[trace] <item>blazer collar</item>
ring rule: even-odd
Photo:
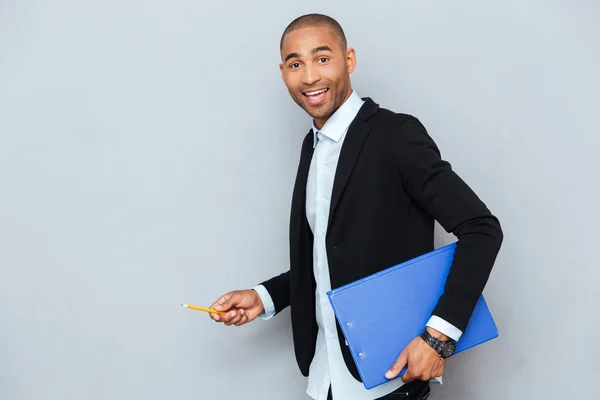
[[[365,102],[357,114],[357,118],[363,121],[366,121],[371,117],[377,112],[379,108],[379,104],[375,103],[370,97],[365,97],[361,99]]]
[[[340,140],[346,130],[357,115],[364,103],[364,102],[354,90],[349,97],[327,121],[320,130],[316,128],[313,119],[312,131],[314,136],[313,147],[316,147],[319,133],[336,142]]]

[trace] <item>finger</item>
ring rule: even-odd
[[[243,315],[240,321],[235,324],[236,326],[240,326],[248,322],[248,315]]]
[[[236,310],[232,310],[226,313],[227,314],[220,315],[220,321],[226,324],[227,325],[229,325],[231,320],[233,320],[237,315],[237,314]]]
[[[411,382],[412,381],[416,378],[416,374],[411,370],[409,366],[406,367],[406,372],[402,375],[401,380],[405,383]]]
[[[239,309],[235,311],[237,314],[235,318],[230,321],[230,325],[238,324],[244,317],[244,313],[243,310]]]
[[[241,318],[242,317],[239,312],[240,311],[234,310],[230,312],[225,315],[229,317],[225,325],[229,326],[234,324],[238,322]]]
[[[242,320],[247,320],[248,316],[248,313],[243,309],[238,309],[238,312],[240,316],[240,321],[237,323],[235,324],[239,326],[239,322],[242,322]]]
[[[445,362],[442,362],[439,367],[435,368],[433,372],[432,373],[432,378],[437,378],[442,376],[445,368]]]
[[[434,356],[426,356],[421,359],[420,366],[421,366],[420,370],[419,379],[424,380],[428,380],[442,375],[444,367],[444,361],[439,359],[439,357],[437,354]]]
[[[408,369],[408,365],[405,365],[402,369],[398,375],[401,379],[402,380],[406,379],[406,373]]]
[[[413,379],[419,379],[425,381],[427,381],[442,374],[437,375],[440,368],[439,358],[436,358],[432,361],[430,361],[425,358],[420,358],[417,363],[413,363],[412,368],[410,372],[412,374],[409,376]]]
[[[238,312],[238,315],[227,324],[226,324],[227,326],[236,325],[243,319],[243,316],[240,316]]]
[[[210,318],[217,322],[220,322],[221,320],[221,316],[219,314],[213,313],[209,313]]]
[[[400,372],[407,363],[408,356],[408,352],[405,350],[403,350],[400,355],[390,368],[385,375],[386,378],[391,379],[395,378]]]

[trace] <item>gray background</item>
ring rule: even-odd
[[[181,309],[180,302],[208,306],[223,292],[252,285],[287,269],[287,232],[290,197],[302,139],[311,122],[289,97],[279,74],[278,38],[288,22],[300,14],[317,11],[331,14],[341,22],[359,58],[353,81],[356,91],[386,107],[418,116],[457,171],[500,218],[507,237],[485,293],[502,335],[497,340],[451,359],[442,385],[434,387],[435,399],[531,399],[598,398],[594,383],[600,376],[598,340],[597,283],[600,277],[596,256],[599,170],[596,160],[600,122],[598,118],[600,7],[593,1],[331,2],[199,1],[4,1],[0,15],[0,398],[4,400],[55,399],[305,399],[306,380],[299,374],[293,355],[288,311],[270,321],[257,321],[241,329],[213,323],[205,313]],[[438,244],[452,239],[440,231]]]

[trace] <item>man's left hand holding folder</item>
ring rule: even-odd
[[[395,378],[402,370],[405,366],[409,367],[401,377],[402,381],[406,383],[416,379],[425,381],[442,376],[445,366],[446,360],[440,358],[438,352],[429,345],[420,337],[416,337],[406,346],[385,376],[389,379]],[[445,341],[450,339],[440,332],[430,327],[426,327],[427,331],[437,339]]]

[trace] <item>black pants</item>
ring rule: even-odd
[[[393,392],[392,392],[385,396],[380,398],[382,400],[391,400],[395,399],[412,400],[428,400],[430,393],[430,386],[429,381],[414,380],[402,386]],[[330,387],[328,395],[328,400],[333,400],[331,389]]]

